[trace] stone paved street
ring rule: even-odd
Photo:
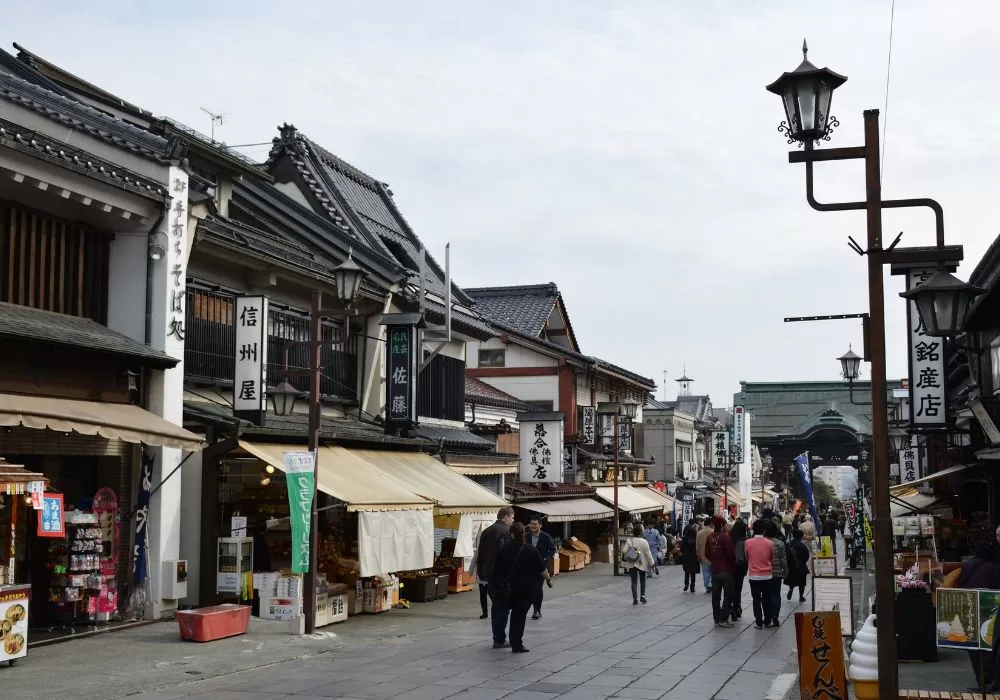
[[[782,627],[777,630],[754,630],[749,613],[734,629],[718,629],[712,624],[709,595],[683,593],[680,567],[666,567],[649,588],[649,606],[632,606],[625,578],[547,603],[541,622],[528,621],[525,642],[532,652],[523,656],[492,649],[486,620],[470,619],[399,637],[388,637],[373,646],[354,646],[133,696],[142,700],[172,700],[178,698],[266,700],[273,698],[338,698],[420,700],[490,700],[510,696],[519,700],[623,698],[681,700],[758,700],[785,697],[794,650],[792,614],[797,606],[783,600]],[[349,628],[343,627],[342,636],[351,636]],[[748,594],[743,607],[750,610]],[[461,604],[470,605],[470,595]]]

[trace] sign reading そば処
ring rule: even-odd
[[[267,328],[268,324],[268,299],[263,296],[238,296],[235,303],[235,338],[233,408],[235,416],[249,420],[261,425],[266,407]]]
[[[563,429],[564,412],[530,412],[517,414],[520,433],[520,457],[519,482],[551,483],[563,482],[562,456],[563,452]]]

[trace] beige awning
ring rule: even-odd
[[[664,511],[673,511],[675,507],[675,499],[669,495],[647,485],[643,491],[644,495],[650,496],[654,499],[663,501],[664,505]]]
[[[633,488],[629,486],[618,486],[618,505],[620,511],[637,513],[658,511],[664,512],[666,505],[665,501],[653,495],[646,495],[647,488]],[[603,501],[613,506],[614,502],[614,487],[595,487],[595,494]]]
[[[349,511],[428,510],[433,508],[433,502],[414,493],[403,483],[393,476],[373,466],[353,453],[358,451],[337,447],[324,447],[319,450],[317,470],[319,490],[347,504]],[[240,440],[239,445],[241,449],[284,472],[284,453],[304,451],[304,447],[291,445],[253,442]]]
[[[204,441],[202,437],[132,404],[110,403],[25,395],[0,394],[0,426],[10,427],[20,425],[34,429],[48,429],[64,432],[75,432],[86,435],[97,435],[109,439],[119,439],[126,442],[175,448],[190,451],[200,451]]]
[[[519,504],[519,508],[543,514],[548,522],[564,522],[598,520],[613,517],[613,509],[591,498],[569,498],[560,500],[530,502]]]
[[[727,507],[730,505],[735,505],[739,507],[743,505],[743,498],[738,488],[731,486],[726,486],[726,489],[716,488],[715,495],[719,496],[726,495]]]
[[[956,465],[938,471],[914,480],[909,481],[890,487],[890,493],[895,494],[906,491],[908,488],[963,471],[974,465]]]
[[[477,475],[517,474],[519,467],[518,461],[515,459],[509,465],[499,461],[479,461],[472,459],[450,458],[446,458],[445,464],[455,472],[466,476]]]

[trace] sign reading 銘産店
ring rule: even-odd
[[[907,301],[909,356],[910,423],[915,428],[937,428],[947,426],[944,347],[943,339],[927,335],[914,301]],[[912,289],[930,277],[936,271],[930,268],[908,270],[907,275],[907,290]]]
[[[249,420],[257,424],[262,424],[266,403],[267,334],[268,320],[268,299],[263,296],[237,296],[235,303],[235,341],[233,407],[235,416]]]
[[[385,423],[386,433],[409,429],[415,425],[417,420],[417,400],[418,360],[420,356],[420,338],[418,330],[423,326],[422,315],[414,313],[401,313],[397,314],[385,314],[379,324],[386,326],[386,388]]]
[[[520,433],[520,457],[519,482],[551,483],[562,482],[563,478],[562,456],[563,452],[563,430],[564,412],[529,412],[517,414]]]

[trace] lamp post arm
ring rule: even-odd
[[[804,162],[806,166],[806,200],[814,210],[826,212],[837,211],[866,210],[868,202],[824,203],[817,201],[814,195],[814,180],[813,163],[818,160],[839,160],[865,158],[865,148],[830,149],[825,151],[815,151],[811,142],[805,145],[805,152],[796,152],[788,154],[790,162]],[[923,207],[931,208],[935,216],[936,244],[939,249],[945,247],[943,208],[937,201],[929,198],[911,198],[909,199],[884,200],[880,202],[881,209]]]

